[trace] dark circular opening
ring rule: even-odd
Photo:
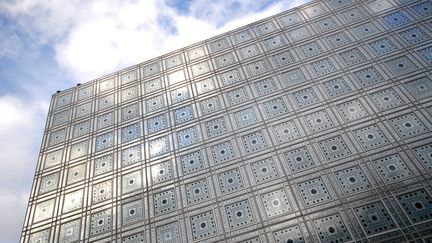
[[[264,173],[268,172],[267,171],[267,167],[266,169],[265,167],[260,170]]]
[[[403,124],[406,125],[404,126],[408,128],[412,126],[412,124],[407,122],[408,123]]]
[[[352,184],[353,183],[357,180],[353,177],[350,177],[349,180]]]
[[[317,190],[313,188],[314,189],[312,189],[309,191],[313,194],[316,194],[317,192]]]
[[[129,212],[130,215],[134,215],[136,213],[135,209],[131,209]]]
[[[419,209],[423,208],[423,204],[419,202],[417,202],[414,204],[415,208]]]
[[[190,165],[191,163],[191,165],[195,163],[194,160],[190,160],[189,163]]]
[[[335,232],[335,229],[333,227],[329,227],[328,230],[328,232],[333,233]]]
[[[233,183],[233,179],[231,178],[230,178],[226,181],[229,183]]]
[[[372,214],[371,218],[374,222],[375,221],[378,219],[377,216],[373,215]]]
[[[337,146],[333,145],[332,147],[331,145],[331,149],[335,151],[336,149],[337,151]]]
[[[302,162],[302,157],[298,156],[300,157],[296,157],[296,161],[300,162],[301,160]]]
[[[160,202],[163,204],[167,204],[167,200],[165,199],[164,199]]]
[[[103,218],[102,220],[101,218],[98,222],[99,225],[102,225],[104,222]]]
[[[225,154],[227,152],[224,150],[222,150],[221,149],[220,154]]]
[[[370,134],[368,135],[367,136],[368,139],[373,139],[375,137],[371,134]]]
[[[396,170],[396,167],[393,165],[391,165],[387,168],[390,168],[388,169],[392,171]]]
[[[194,190],[195,195],[196,194],[199,194],[200,192],[200,188],[199,190],[198,188]]]
[[[206,227],[206,223],[202,222],[200,225],[201,228],[205,228]]]
[[[237,217],[241,217],[242,216],[242,212],[238,211],[236,214]]]

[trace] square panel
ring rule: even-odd
[[[70,104],[72,101],[72,93],[67,93],[69,94],[64,94],[60,96],[56,97],[55,102],[55,109],[57,109],[65,106]]]
[[[109,232],[111,232],[112,228],[112,215],[111,209],[95,213],[93,213],[90,217],[90,237],[101,234]]]
[[[96,204],[107,200],[112,198],[113,194],[112,193],[112,180],[109,180],[93,185],[92,190],[92,204]]]
[[[181,65],[183,62],[183,55],[181,53],[168,57],[164,60],[165,66],[168,69]]]
[[[213,138],[221,135],[227,132],[227,125],[224,117],[220,117],[209,121],[205,123],[206,132],[208,137],[211,138]]]
[[[294,173],[304,170],[309,169],[315,166],[315,163],[310,153],[306,147],[300,147],[300,148],[289,151],[284,153],[283,155],[288,165],[291,172]]]
[[[402,76],[409,73],[414,72],[418,70],[418,68],[408,57],[404,56],[385,62],[385,64],[390,71],[397,77]]]
[[[54,166],[59,165],[62,161],[63,149],[59,149],[48,153],[46,155],[44,161],[43,169],[47,169]]]
[[[233,146],[231,141],[227,141],[213,146],[211,146],[211,151],[215,164],[218,164],[226,162],[231,160],[235,158],[236,156],[236,154]]]
[[[160,95],[158,96],[152,97],[148,99],[145,101],[146,105],[146,111],[149,112],[153,112],[164,108],[165,106],[165,100],[164,95]]]
[[[168,137],[164,136],[165,137],[162,137],[155,139],[149,141],[149,152],[150,158],[165,154],[169,152],[170,150],[169,142]]]
[[[186,195],[187,203],[190,205],[196,204],[207,200],[210,199],[209,186],[207,180],[208,179],[202,179],[197,181],[196,181],[185,184],[186,191]]]
[[[230,47],[231,47],[231,45],[230,40],[226,37],[220,37],[220,38],[209,43],[208,45],[211,52],[212,53],[213,53],[217,52],[222,51]]]
[[[376,13],[380,12],[385,11],[393,7],[391,3],[387,0],[377,0],[369,2],[368,1],[367,5],[372,12]]]
[[[276,35],[264,40],[261,42],[263,45],[266,52],[269,52],[285,46],[286,44],[286,42],[283,36],[281,35]]]
[[[391,88],[389,88],[370,94],[370,96],[378,108],[383,111],[398,107],[403,105],[405,103],[404,102],[398,94]]]
[[[267,144],[265,137],[262,131],[258,131],[256,132],[241,136],[242,143],[246,153],[249,154],[257,152],[265,149],[268,148],[269,144]]]
[[[305,119],[309,129],[312,133],[314,133],[326,130],[335,126],[334,122],[332,120],[326,110],[321,110],[304,116]]]
[[[431,37],[422,29],[419,27],[415,27],[410,29],[409,29],[399,33],[399,34],[405,42],[409,45],[413,46],[430,40]]]
[[[254,162],[250,163],[250,167],[252,171],[253,177],[254,178],[256,183],[258,184],[265,183],[280,177],[274,161],[272,157],[264,159]]]
[[[274,236],[276,242],[279,243],[304,243],[304,238],[298,226],[295,226],[291,227],[273,232],[273,238]]]
[[[248,109],[243,109],[245,110],[238,111],[233,114],[234,116],[235,121],[238,128],[242,128],[253,125],[257,124],[259,120],[259,118],[254,109],[252,108],[246,108]]]
[[[398,154],[394,154],[383,158],[372,161],[374,166],[375,167],[377,172],[381,175],[386,182],[393,182],[397,181],[402,180],[413,175],[412,173],[405,163],[400,157]]]
[[[402,208],[411,220],[415,223],[427,220],[432,218],[432,203],[430,195],[423,189],[404,194],[396,197],[400,204],[401,204]]]
[[[131,234],[133,235],[127,235],[123,237],[121,242],[124,243],[140,243],[145,242],[145,238],[144,233],[140,232],[142,233]]]
[[[191,69],[193,77],[197,77],[201,75],[203,75],[210,72],[211,70],[210,65],[208,61],[204,61],[204,62],[199,63],[191,66]]]
[[[196,127],[191,127],[178,131],[177,134],[177,139],[179,148],[184,148],[190,146],[199,142],[200,140],[199,132],[198,131]]]
[[[277,189],[279,190],[272,191],[261,195],[261,199],[263,203],[266,214],[267,217],[270,218],[278,216],[286,213],[292,211],[292,210],[286,191],[283,189]]]
[[[262,104],[266,117],[271,119],[272,118],[279,117],[288,113],[289,111],[288,107],[285,102],[282,98],[277,98],[266,102]]]
[[[432,16],[432,3],[428,1],[424,2],[421,2],[414,5],[410,6],[411,9],[415,11],[416,14],[420,16],[420,17],[425,19],[431,16]]]
[[[122,167],[128,166],[140,162],[142,159],[141,145],[135,145],[137,146],[130,147],[122,150],[121,153],[121,161]]]
[[[352,238],[344,222],[339,214],[335,214],[330,216],[324,217],[313,221],[315,227],[318,234],[320,238],[321,242],[344,242],[352,240]]]
[[[354,27],[354,31],[360,39],[366,39],[374,35],[382,33],[378,28],[373,22],[370,22],[368,23]]]
[[[331,162],[340,159],[350,156],[352,153],[348,147],[347,143],[345,142],[341,136],[338,136],[331,138],[318,142],[319,145],[326,159],[327,160]]]
[[[369,48],[371,49],[376,56],[381,56],[389,54],[398,50],[399,48],[388,38],[381,38],[383,39],[376,40],[372,42],[368,43]]]
[[[432,170],[432,144],[426,144],[428,145],[421,146],[413,149],[415,154],[419,157],[420,161],[425,165],[428,170]]]
[[[53,131],[49,134],[48,147],[49,147],[60,144],[65,142],[67,134],[66,133],[66,128],[62,128],[64,129],[60,129]]]
[[[432,66],[432,47],[428,47],[428,48],[423,49],[419,51],[418,52],[425,61],[431,66]]]
[[[355,48],[353,49],[339,53],[339,56],[345,65],[349,67],[349,66],[353,66],[359,64],[368,60],[366,56],[357,48]]]
[[[320,5],[322,4],[314,4],[316,5],[311,5],[303,9],[303,12],[309,17],[307,18],[312,18],[320,16],[326,13],[326,10]]]
[[[194,117],[192,106],[185,106],[174,110],[174,120],[176,125],[177,125],[191,121]]]
[[[39,191],[38,194],[41,194],[46,193],[51,191],[56,190],[59,184],[59,173],[52,173],[54,174],[47,175],[41,178],[39,187]]]
[[[170,160],[156,164],[152,165],[150,170],[151,172],[152,183],[155,184],[162,183],[173,179],[174,177],[174,169],[172,164]]]
[[[322,83],[322,87],[323,86],[325,91],[329,97],[337,97],[351,92],[352,90],[350,86],[348,84],[342,77],[338,77],[338,78],[333,79]]]
[[[302,20],[299,15],[300,14],[296,12],[292,12],[288,14],[280,17],[277,19],[279,23],[280,23],[282,27],[290,27],[297,24],[301,22]]]
[[[83,199],[84,201],[83,194],[83,190],[80,190],[76,191],[65,194],[64,199],[62,211],[65,214],[81,208],[83,205]]]
[[[258,45],[259,44],[252,44],[238,49],[238,51],[237,51],[242,60],[245,60],[256,56],[261,54],[261,51]]]
[[[300,108],[302,108],[313,105],[320,102],[320,101],[316,93],[313,89],[314,88],[310,87],[304,89],[293,92],[292,95],[295,101],[297,106]]]
[[[155,63],[150,63],[143,66],[143,71],[144,77],[146,77],[154,75],[160,72],[161,67],[159,63],[157,62],[153,62]]]
[[[244,65],[245,70],[248,77],[251,78],[259,76],[271,71],[272,70],[270,64],[264,59],[265,60],[261,60],[248,64]]]
[[[122,194],[125,194],[141,189],[143,184],[142,181],[142,174],[140,170],[139,170],[126,174],[125,174],[122,176],[121,183]]]
[[[314,25],[316,30],[321,33],[324,33],[331,30],[335,29],[339,27],[339,24],[335,21],[334,17],[330,16],[331,17],[326,17],[315,22]]]
[[[137,139],[141,137],[141,124],[139,123],[135,123],[130,125],[129,125],[122,128],[121,131],[121,142],[124,143],[132,141]]]
[[[222,54],[220,56],[214,57],[213,62],[218,70],[219,69],[235,64],[237,61],[235,54],[236,53],[230,52]]]
[[[195,60],[200,58],[206,56],[206,54],[205,47],[203,46],[198,46],[200,47],[196,47],[188,51],[187,54],[189,58],[189,60]]]
[[[86,156],[90,154],[89,147],[89,141],[83,141],[78,143],[72,144],[72,146],[70,148],[70,160],[72,160]]]
[[[103,114],[97,117],[97,130],[98,130],[112,126],[115,123],[114,112],[110,112],[110,113]]]
[[[367,87],[384,81],[385,79],[375,67],[371,66],[355,72],[353,73],[354,77],[358,84],[362,86],[363,87]]]
[[[271,129],[275,139],[279,144],[292,141],[301,137],[299,130],[295,124],[293,120],[291,120],[275,125],[272,126]]]
[[[245,200],[241,201],[225,206],[225,208],[227,216],[229,228],[232,230],[251,224],[255,222],[249,200]]]
[[[168,122],[167,116],[165,114],[161,114],[147,119],[147,130],[149,134],[155,133],[163,130],[167,129],[169,125]]]
[[[177,208],[174,192],[174,190],[169,190],[158,193],[153,194],[154,210],[156,217],[162,215],[175,211]]]
[[[280,74],[280,78],[288,87],[303,83],[304,82],[306,81],[306,78],[303,73],[300,69],[295,69],[290,71],[284,72]]]
[[[204,168],[204,163],[202,155],[200,151],[197,151],[182,155],[181,154],[180,158],[182,169],[184,174],[187,174],[195,172],[200,170]]]
[[[239,169],[238,168],[230,170],[226,171],[225,171],[221,173],[217,174],[217,180],[222,194],[230,193],[236,191],[242,190],[245,186]]]
[[[234,106],[245,102],[249,100],[250,99],[247,90],[243,87],[237,89],[229,91],[226,92],[226,96],[228,101],[227,103],[231,106]]]
[[[123,122],[136,118],[140,116],[140,108],[138,103],[127,106],[121,108],[121,121]]]
[[[381,202],[374,203],[355,208],[354,211],[361,224],[362,227],[368,235],[371,235],[390,230],[396,228],[396,225],[388,211]]]
[[[389,144],[389,142],[381,130],[377,125],[372,125],[367,127],[366,127],[355,130],[353,132],[361,146],[364,150],[368,150],[375,149],[375,148]]]
[[[111,78],[100,82],[99,85],[99,93],[102,93],[110,90],[114,88],[115,86],[115,79],[113,78]]]
[[[267,78],[253,83],[253,87],[254,87],[259,96],[264,96],[275,92],[278,91],[278,88],[274,79],[272,78]]]
[[[277,26],[271,20],[263,23],[261,23],[254,27],[254,30],[257,36],[262,36],[273,32],[277,30]]]
[[[191,95],[187,86],[186,87],[182,87],[177,89],[170,92],[171,102],[172,104],[176,104],[190,99],[191,97]]]
[[[122,204],[122,224],[123,226],[138,223],[144,221],[144,208],[143,204],[141,200],[137,200],[132,202]]]
[[[339,182],[340,186],[341,186],[344,193],[349,195],[367,190],[371,188],[371,185],[368,179],[361,168],[359,166],[356,166],[348,168],[338,171],[334,173],[336,178]]]
[[[191,220],[192,234],[194,240],[200,240],[208,238],[213,236],[217,234],[217,228],[216,223],[215,216],[212,211],[208,211],[194,216],[191,216]]]
[[[51,200],[41,201],[43,202],[38,202],[35,207],[33,222],[38,222],[51,218],[53,215],[55,203],[55,199],[49,199]]]
[[[221,100],[220,96],[212,96],[214,97],[207,98],[198,102],[200,103],[201,113],[204,115],[208,115],[221,110],[224,108],[223,102]]]
[[[415,114],[411,113],[405,115],[391,119],[390,118],[390,122],[392,126],[402,138],[408,138],[413,137],[426,132],[429,130]]]
[[[287,32],[288,37],[289,37],[292,42],[297,42],[308,38],[312,36],[312,34],[310,30],[305,26]]]
[[[300,183],[297,184],[298,190],[300,191],[302,198],[304,202],[307,207],[311,207],[315,205],[323,203],[331,200],[331,197],[327,188],[327,187],[323,181],[322,178],[319,177],[314,179]]]
[[[80,182],[84,180],[86,176],[86,169],[87,165],[86,163],[82,163],[82,164],[74,166],[69,168],[67,172],[67,179],[66,184],[69,185],[73,184],[74,183]]]
[[[427,98],[432,96],[432,81],[427,77],[421,77],[409,82],[403,84],[403,85],[414,97],[418,101],[422,99]]]
[[[340,104],[336,106],[339,112],[343,118],[346,122],[351,122],[368,116],[368,114],[365,108],[360,102],[359,100],[353,100]]]
[[[238,69],[234,69],[227,71],[219,75],[219,79],[224,87],[237,83],[241,82],[243,77],[240,70]]]
[[[324,51],[322,47],[315,41],[302,45],[297,48],[298,52],[305,58],[315,57],[323,53]]]
[[[157,79],[148,80],[150,81],[145,81],[143,85],[143,92],[146,94],[148,94],[161,90],[163,86],[162,80],[159,78],[155,78]]]
[[[121,90],[121,102],[126,102],[134,99],[138,97],[139,95],[139,87],[136,86]]]
[[[113,170],[113,165],[114,167],[113,160],[113,155],[111,154],[95,159],[94,162],[94,176],[97,176]]]
[[[318,77],[326,75],[336,71],[337,69],[333,63],[329,58],[325,58],[314,62],[310,64],[310,66],[315,75]]]
[[[156,239],[158,243],[175,243],[180,242],[180,236],[179,227],[177,222],[173,222],[156,228]]]
[[[355,1],[353,0],[330,0],[328,1],[331,6],[335,9],[343,8],[344,7],[350,5]]]
[[[398,28],[406,25],[412,22],[405,14],[400,11],[396,11],[392,13],[383,17],[384,23],[391,28]]]
[[[68,108],[67,110],[61,111],[53,114],[52,117],[52,126],[56,126],[64,124],[68,122],[69,120],[70,111]]]
[[[194,83],[197,95],[201,95],[215,90],[217,87],[215,82],[212,78],[208,78]]]
[[[90,129],[91,123],[90,125],[90,120],[86,121],[85,121],[75,124],[73,127],[73,131],[72,138],[77,138],[82,136],[87,135],[90,133]]]
[[[232,35],[233,42],[236,44],[240,44],[251,40],[254,38],[251,32],[252,32],[251,30],[247,29],[243,30],[240,30],[242,31],[236,33]]]
[[[325,38],[332,48],[338,48],[349,44],[353,42],[352,41],[351,39],[346,33],[342,32],[337,32],[337,33],[329,35],[326,37]]]
[[[105,109],[112,108],[114,106],[115,102],[115,98],[114,94],[111,94],[106,96],[98,98],[98,110],[100,111]]]
[[[61,224],[60,229],[59,238],[59,242],[68,242],[66,243],[79,241],[80,237],[81,229],[81,219],[78,219],[71,221]]]
[[[277,68],[285,67],[295,63],[295,59],[290,51],[284,51],[270,56],[270,59],[274,67]]]

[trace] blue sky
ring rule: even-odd
[[[225,0],[168,0],[164,1],[152,0],[121,0],[103,1],[81,0],[2,0],[0,4],[0,213],[0,242],[18,242],[29,195],[51,95],[57,90],[62,90],[152,58],[266,17],[301,4],[308,0],[260,0],[256,1],[242,0],[233,1]]]

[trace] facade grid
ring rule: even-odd
[[[309,3],[215,37],[53,95],[50,107],[21,238],[21,243],[66,242],[401,242],[432,242],[432,4],[429,0],[314,0]]]

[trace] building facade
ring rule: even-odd
[[[318,0],[140,64],[53,95],[20,242],[346,242],[363,241],[380,242],[432,242],[432,123],[432,3],[428,0]]]

